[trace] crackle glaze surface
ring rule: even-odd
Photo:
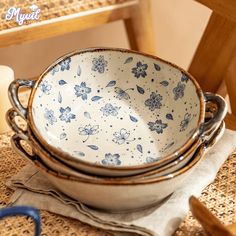
[[[55,66],[44,76],[36,90],[32,106],[34,123],[41,136],[51,145],[81,160],[108,166],[132,166],[157,161],[172,153],[185,144],[193,134],[198,123],[200,111],[200,101],[194,83],[178,69],[164,62],[134,53],[106,50],[102,51],[86,52],[65,58]]]

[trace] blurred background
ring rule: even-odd
[[[48,39],[9,47],[0,49],[0,64],[9,66],[13,68],[16,78],[26,78],[35,76],[39,74],[52,62],[58,57],[70,51],[77,49],[96,46],[109,46],[125,48],[129,48],[129,45],[123,21],[117,21],[102,26],[82,31]],[[154,23],[154,34],[156,50],[156,55],[162,58],[170,61],[186,69],[189,65],[212,11],[200,4],[194,1],[184,0],[179,1],[173,0],[152,0],[152,16]]]

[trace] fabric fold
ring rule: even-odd
[[[219,169],[232,151],[234,150],[236,142],[236,132],[231,131],[226,129],[224,135],[206,155],[202,159],[198,166],[181,187],[161,203],[153,207],[130,213],[109,213],[91,208],[77,201],[72,199],[60,192],[32,165],[28,165],[24,168],[16,175],[11,178],[6,184],[15,191],[10,200],[10,205],[28,205],[55,213],[80,220],[82,222],[113,232],[114,235],[119,235],[123,236],[128,235],[159,236],[168,236],[173,234],[189,210],[188,200],[191,195],[199,196],[204,188],[213,181]]]

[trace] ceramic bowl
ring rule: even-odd
[[[50,168],[56,172],[63,174],[70,175],[68,176],[80,177],[88,179],[98,179],[98,176],[93,175],[82,172],[60,161],[60,160],[53,156],[45,150],[39,142],[32,136],[31,137],[30,143],[29,143],[33,151],[42,161],[44,163]],[[167,174],[183,167],[191,158],[194,154],[197,148],[202,143],[200,139],[198,139],[187,151],[177,158],[171,162],[158,168],[151,171],[149,171],[130,176],[126,176],[118,177],[116,176],[112,179],[120,180],[124,180],[137,179],[145,176],[149,176],[154,174],[157,176],[159,176]],[[103,176],[99,176],[99,179],[103,180],[107,180],[107,179],[111,180],[112,178],[112,177]]]
[[[79,177],[86,179],[94,179],[98,181],[98,182],[103,181],[134,181],[142,179],[153,178],[170,174],[180,169],[186,165],[191,159],[195,153],[197,149],[202,143],[200,139],[194,143],[184,154],[178,157],[173,161],[165,165],[150,171],[131,176],[121,177],[117,177],[97,176],[85,173],[78,170],[74,169],[67,165],[61,162],[51,155],[35,140],[30,144],[31,147],[35,154],[41,159],[42,163],[46,164],[49,168],[56,172],[70,176]],[[214,138],[220,133],[224,131],[225,127],[224,121],[222,122],[219,128],[213,132],[212,132],[208,141],[205,142],[210,142],[213,146],[212,136],[214,140]]]
[[[115,176],[111,177],[105,176],[99,176],[99,179],[106,180],[116,179],[117,180],[128,180],[132,179],[133,180],[138,179],[143,177],[155,175],[156,177],[159,176],[165,175],[175,171],[181,168],[191,159],[195,152],[197,148],[202,143],[199,139],[197,142],[192,145],[190,149],[189,149],[183,154],[177,158],[173,161],[167,164],[153,170],[138,174],[130,176],[123,176],[119,177]],[[40,157],[41,160],[49,167],[56,172],[76,177],[80,177],[88,179],[98,179],[98,176],[93,175],[83,172],[80,171],[69,166],[62,162],[61,162],[51,155],[45,150],[44,150],[36,140],[34,140],[31,145],[31,148],[33,148],[35,154]]]
[[[193,77],[177,66],[153,56],[122,49],[100,48],[94,48],[71,53],[59,59],[44,71],[37,81],[25,80],[16,80],[10,85],[9,92],[11,102],[28,124],[39,141],[49,152],[68,164],[87,172],[99,175],[116,176],[122,176],[140,173],[154,168],[158,165],[169,162],[185,152],[202,134],[221,121],[226,111],[224,101],[220,96],[209,94],[203,94]],[[208,124],[204,124],[205,102],[210,100],[222,106],[218,113]],[[23,86],[32,87],[27,109],[23,107],[18,98],[18,89]]]
[[[93,178],[97,179],[97,176],[92,175],[84,173],[74,168],[69,166],[62,162],[56,157],[47,152],[34,136],[29,127],[28,130],[23,136],[22,134],[23,130],[20,129],[15,122],[17,116],[19,116],[17,112],[13,108],[8,111],[7,116],[7,120],[10,125],[16,133],[20,135],[23,139],[29,141],[28,137],[31,136],[29,143],[34,153],[49,167],[53,170],[59,173],[68,175],[76,177],[89,178],[89,179]],[[146,172],[135,175],[131,177],[119,177],[123,180],[131,179],[135,179],[146,176],[150,176],[155,175],[156,177],[170,173],[175,171],[181,168],[190,160],[198,146],[203,143],[202,139],[198,139],[197,141],[192,144],[186,152],[179,156],[171,162],[166,164],[151,171]],[[212,135],[215,135],[215,132],[219,132],[216,130],[212,130],[208,135],[208,141]],[[213,114],[211,113],[208,115],[210,116]],[[107,179],[105,178],[99,177],[102,179]],[[17,129],[13,128],[17,126]]]
[[[205,152],[212,144],[222,136],[222,129],[221,132],[216,134],[212,141],[207,144],[199,146],[189,163],[179,170],[167,175],[159,177],[155,177],[148,179],[142,179],[135,181],[110,181],[109,183],[106,181],[100,181],[93,179],[78,178],[60,174],[52,170],[41,162],[40,161],[40,157],[37,161],[37,156],[32,156],[27,153],[21,145],[19,136],[15,135],[12,138],[12,144],[14,149],[21,155],[33,161],[35,165],[42,174],[56,187],[65,194],[90,206],[110,211],[125,211],[143,208],[157,203],[161,201],[172,193],[183,184],[183,181],[194,171]]]

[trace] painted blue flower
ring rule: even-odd
[[[51,74],[53,75],[60,70],[60,66],[59,65],[55,65],[57,66],[53,67],[52,71],[51,69]]]
[[[71,113],[71,108],[67,106],[66,108],[61,107],[60,110],[61,115],[59,117],[61,121],[65,121],[66,123],[71,122],[71,119],[75,119],[76,116],[75,115]]]
[[[78,98],[79,97],[81,96],[82,100],[87,100],[87,93],[88,95],[91,91],[91,88],[87,87],[86,88],[86,84],[85,82],[81,82],[81,84],[79,85],[75,85],[74,90],[75,88],[75,94]]]
[[[103,58],[105,57],[100,55],[98,58],[93,58],[92,64],[93,62],[92,70],[94,71],[98,71],[100,73],[104,73],[105,69],[106,66],[107,68],[107,61]]]
[[[148,66],[147,64],[143,64],[140,62],[139,61],[136,65],[136,67],[132,68],[132,72],[136,78],[143,77],[144,79],[147,75],[146,71],[148,67]]]
[[[89,124],[89,125],[84,126],[86,127],[79,127],[79,133],[80,135],[84,135],[87,136],[86,140],[82,141],[85,142],[86,142],[90,136],[90,135],[94,135],[98,133],[99,132],[98,128],[99,130],[99,125],[92,126]]]
[[[61,71],[68,70],[70,69],[70,66],[71,58],[67,58],[65,59],[58,64],[61,66]]]
[[[120,156],[121,155],[117,154],[106,153],[105,156],[105,158],[101,161],[103,165],[112,166],[116,166],[121,165]]]
[[[153,111],[156,109],[160,109],[160,108],[162,105],[161,100],[162,102],[162,96],[160,94],[153,92],[152,92],[149,99],[146,100],[145,103],[146,106],[149,107],[150,110]]]
[[[130,131],[129,133],[126,129],[122,128],[119,132],[115,132],[114,135],[113,133],[114,139],[112,139],[112,141],[120,145],[125,143],[128,139],[130,135]]]
[[[183,97],[184,96],[184,92],[186,85],[180,82],[179,82],[177,86],[173,89],[174,96],[174,100],[176,100]]]
[[[45,111],[44,116],[46,120],[47,120],[49,124],[53,125],[55,121],[56,123],[57,121],[57,120],[55,116],[54,115],[54,111],[50,109],[50,110],[46,108]]]
[[[187,128],[189,123],[191,119],[191,114],[187,113],[186,113],[183,120],[181,121],[180,126],[180,132],[183,132]]]
[[[163,133],[163,129],[167,128],[168,125],[166,123],[162,123],[162,122],[161,120],[157,120],[154,122],[148,122],[149,128],[151,131],[156,131],[156,133],[161,134],[159,133]]]
[[[39,86],[42,92],[45,94],[49,95],[50,93],[50,91],[52,87],[49,83],[48,85],[48,81],[43,81],[39,84],[41,85]]]
[[[112,116],[116,116],[118,115],[118,111],[120,108],[116,106],[111,105],[113,104],[107,103],[105,106],[100,109],[103,113],[103,115],[107,116],[112,115]]]

